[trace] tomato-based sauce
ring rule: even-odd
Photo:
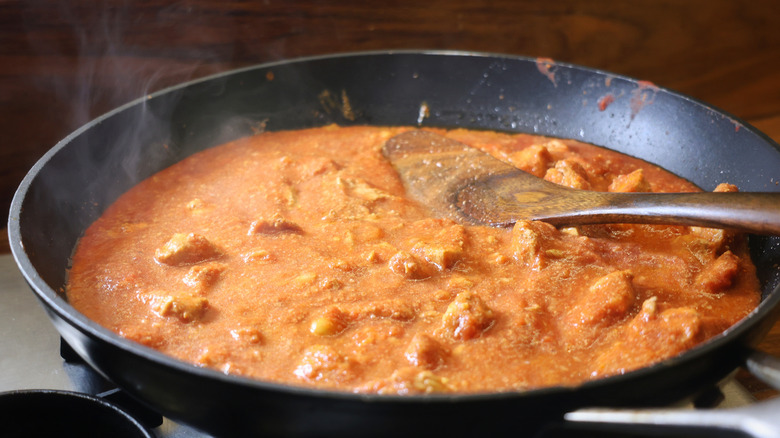
[[[469,226],[430,216],[425,207],[405,197],[403,184],[380,150],[387,139],[410,128],[332,127],[264,133],[200,152],[152,176],[124,194],[86,231],[75,252],[67,286],[69,303],[91,319],[125,337],[185,361],[227,373],[283,383],[359,392],[401,394],[527,390],[552,385],[570,385],[642,367],[678,354],[714,336],[745,317],[759,303],[759,287],[744,237],[734,232],[696,227],[616,224],[557,228],[543,222],[520,221],[511,229]],[[464,130],[438,131],[538,176],[573,188],[608,191],[696,191],[692,184],[648,163],[580,142],[528,135]],[[715,190],[734,191],[734,187],[724,183]]]

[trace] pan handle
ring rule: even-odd
[[[780,438],[780,397],[764,401],[742,407],[725,409],[642,409],[638,410],[589,408],[579,410],[565,414],[564,419],[570,422],[586,423],[592,425],[614,430],[629,429],[636,430],[637,425],[679,429],[704,428],[712,431],[712,435],[726,431],[758,438]],[[746,368],[758,378],[776,389],[780,390],[780,359],[763,352],[755,350],[746,359]]]
[[[780,391],[780,358],[775,357],[762,351],[754,350],[748,357],[746,361],[746,367],[753,375],[774,388]]]

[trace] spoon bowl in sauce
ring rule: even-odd
[[[398,172],[409,195],[438,214],[464,224],[476,224],[496,226],[510,226],[520,220],[542,220],[557,226],[609,223],[633,223],[691,225],[739,230],[753,233],[780,235],[780,193],[708,193],[629,193],[603,192],[573,189],[544,180],[503,162],[480,150],[430,131],[414,130],[394,136],[384,144],[383,153]]]

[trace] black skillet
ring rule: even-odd
[[[681,356],[638,371],[569,388],[553,388],[517,393],[393,397],[318,391],[249,380],[186,364],[126,340],[96,325],[72,308],[61,295],[71,254],[81,233],[114,199],[140,180],[194,152],[261,130],[281,130],[332,124],[407,125],[505,130],[576,139],[607,147],[656,163],[709,190],[724,181],[736,184],[744,191],[780,191],[780,149],[769,138],[739,120],[705,104],[650,84],[603,72],[543,60],[470,53],[432,52],[383,52],[312,58],[268,64],[223,74],[168,89],[136,101],[92,121],[57,144],[31,169],[14,198],[9,221],[10,244],[18,265],[64,339],[94,368],[132,395],[169,417],[217,435],[421,435],[527,435],[548,419],[559,419],[567,411],[590,406],[650,406],[680,400],[716,382],[740,365],[774,321],[780,309],[780,238],[751,236],[751,250],[762,282],[763,298],[758,310],[725,334]]]

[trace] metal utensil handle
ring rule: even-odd
[[[596,222],[609,221],[629,223],[633,222],[706,226],[716,228],[726,228],[761,234],[780,235],[780,193],[655,193],[651,194],[641,193],[610,193],[596,192],[593,196],[604,196],[602,205],[581,212],[583,219]]]
[[[780,390],[780,359],[764,352],[756,350],[746,359],[746,368],[755,376],[775,389]]]
[[[662,427],[673,427],[722,429],[739,432],[758,438],[780,438],[780,397],[743,407],[727,409],[650,409],[646,410],[616,409],[583,409],[565,414],[564,419],[571,422],[597,423],[611,428],[623,426],[627,428],[638,425]],[[759,351],[754,351],[747,359],[746,366],[755,376],[776,389],[780,389],[780,359]]]

